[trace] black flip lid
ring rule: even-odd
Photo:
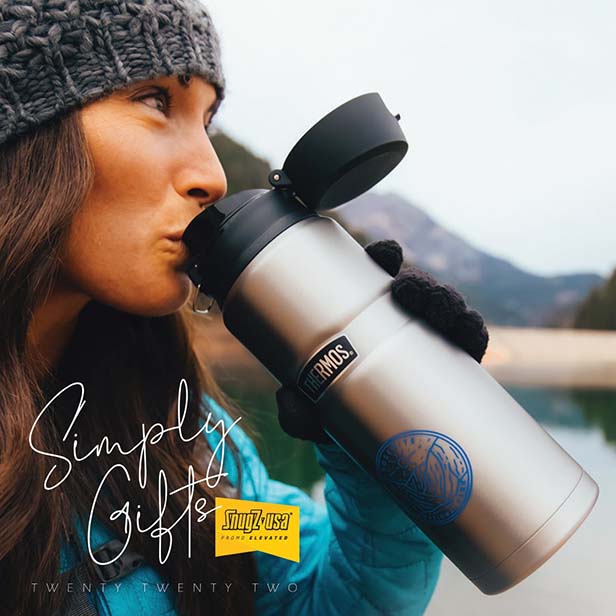
[[[352,99],[329,113],[309,130],[297,143],[289,154],[282,169],[290,181],[294,191],[307,206],[316,210],[330,209],[342,204],[365,192],[374,186],[397,166],[408,150],[408,144],[398,122],[399,116],[391,115],[378,93],[369,93]]]

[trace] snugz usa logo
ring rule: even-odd
[[[254,530],[259,530],[262,528],[266,530],[288,530],[291,516],[291,513],[287,513],[265,512],[261,509],[254,508],[247,512],[239,512],[235,509],[230,509],[225,512],[225,521],[221,530],[241,531],[245,533],[250,533]]]
[[[255,551],[260,551],[298,562],[300,558],[299,523],[300,507],[280,504],[217,497],[215,503],[215,556],[220,556]]]

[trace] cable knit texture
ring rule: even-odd
[[[143,79],[186,73],[201,75],[216,87],[219,97],[223,99],[225,86],[220,59],[220,43],[208,12],[198,0],[87,1],[69,0],[0,0],[0,145],[65,112]]]

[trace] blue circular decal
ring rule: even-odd
[[[376,456],[376,473],[388,489],[395,494],[417,520],[432,525],[445,525],[456,519],[464,509],[470,497],[472,489],[472,470],[469,458],[459,444],[451,438],[443,434],[427,430],[411,430],[394,435],[382,444]]]

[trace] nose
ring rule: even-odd
[[[187,147],[183,163],[176,177],[176,191],[184,197],[185,201],[191,205],[190,210],[195,216],[205,207],[223,198],[227,190],[227,179],[221,163],[208,136],[204,134],[205,139],[199,138],[194,141],[192,147]]]

